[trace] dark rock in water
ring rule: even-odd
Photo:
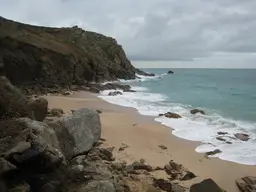
[[[0,99],[0,119],[3,119],[15,117],[31,117],[31,112],[29,109],[28,105],[28,101],[24,95],[15,87],[12,85],[8,79],[2,76],[0,78],[0,94],[1,92]]]
[[[195,114],[200,113],[204,115],[205,115],[205,112],[202,110],[198,109],[194,109],[190,111],[191,114]]]
[[[218,149],[214,149],[216,150],[210,151],[205,153],[205,155],[209,156],[217,154],[222,152],[222,151]]]
[[[225,138],[218,136],[220,137],[216,137],[217,140],[222,141],[226,141],[226,139],[223,139]]]
[[[183,181],[190,180],[196,177],[197,176],[193,173],[189,171],[186,171],[183,175],[181,179]]]
[[[30,106],[29,107],[33,113],[33,114],[35,118],[35,120],[39,121],[43,121],[47,114],[48,110],[48,101],[44,98],[38,98],[34,100],[31,100],[28,105]]]
[[[241,192],[252,192],[256,191],[256,177],[254,176],[247,176],[236,180],[236,183]]]
[[[148,73],[143,71],[139,69],[134,70],[136,71],[136,74],[144,76],[154,76],[156,75],[152,73]]]
[[[228,134],[228,132],[217,132],[218,135],[224,135]]]
[[[124,90],[122,91],[127,92],[131,91],[131,87],[132,86],[123,84],[115,83],[100,84],[96,83],[92,83],[88,85],[90,88],[91,90],[92,88],[91,92],[99,93],[100,91],[109,90]]]
[[[99,141],[101,133],[101,124],[100,120],[99,115],[96,110],[84,109],[80,109],[75,111],[74,111],[72,115],[63,117],[54,122],[49,123],[49,126],[54,129],[58,138],[60,144],[61,150],[68,159],[80,154],[82,154],[90,150],[97,141]]]
[[[211,179],[207,179],[205,181],[204,179],[201,183],[193,184],[190,188],[190,192],[223,192],[223,190]]]
[[[100,82],[104,80],[135,79],[135,69],[127,58],[125,52],[115,39],[97,33],[86,31],[80,28],[51,28],[28,25],[1,18],[0,19],[0,27],[1,35],[0,39],[1,61],[1,73],[5,75],[14,84],[28,84],[33,82],[33,84],[50,85],[54,84],[61,85],[81,84],[81,82],[90,81]],[[19,35],[21,31],[23,35]]]
[[[57,117],[61,117],[64,113],[63,109],[58,108],[54,108],[50,110],[51,117],[52,116]]]
[[[124,92],[136,92],[138,91],[132,90],[124,90]]]
[[[168,192],[172,192],[172,185],[168,180],[160,179],[153,179],[153,184],[154,186],[159,188],[164,191]]]
[[[113,91],[115,92],[111,92],[107,95],[111,96],[122,95],[122,92],[118,91]]]
[[[249,139],[249,135],[244,133],[237,133],[233,135],[238,139],[242,141],[248,141]]]
[[[104,90],[108,90],[115,89],[113,90],[119,89],[125,91],[123,92],[128,92],[131,88],[131,86],[129,85],[120,84],[114,83],[108,83],[104,85],[103,85],[102,89]]]
[[[168,118],[173,118],[177,119],[178,118],[183,118],[178,114],[170,112],[168,112],[164,114],[159,114],[159,116],[164,116]]]
[[[170,70],[170,71],[167,72],[167,74],[173,74],[174,72]]]

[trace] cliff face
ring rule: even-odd
[[[81,84],[85,81],[93,81],[114,80],[118,78],[125,79],[131,79],[135,78],[135,69],[127,58],[124,51],[121,46],[117,43],[115,39],[92,32],[85,31],[77,27],[67,28],[51,28],[28,25],[8,20],[0,17],[0,74],[6,76],[14,84],[18,85],[22,84],[39,83],[44,85],[61,84],[65,85],[76,84]]]

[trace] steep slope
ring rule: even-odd
[[[75,26],[71,28],[53,28],[33,26],[16,22],[0,17],[0,74],[9,78],[12,83],[17,85],[26,84],[31,84],[39,83],[43,85],[63,84],[61,85],[81,84],[85,81],[93,81],[114,80],[118,78],[127,79],[131,79],[135,78],[135,69],[127,58],[125,53],[121,46],[117,43],[115,39],[97,33],[85,31]]]

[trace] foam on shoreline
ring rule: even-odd
[[[213,156],[225,160],[248,165],[256,165],[256,147],[255,149],[256,140],[255,133],[252,132],[256,125],[249,122],[237,121],[220,116],[217,111],[215,111],[208,109],[203,109],[207,115],[202,115],[198,114],[194,115],[190,114],[191,106],[177,103],[166,103],[167,96],[160,94],[152,93],[145,87],[132,86],[132,89],[138,92],[123,92],[123,95],[112,96],[108,96],[108,93],[114,90],[107,90],[100,93],[99,97],[110,103],[128,107],[136,108],[140,114],[155,117],[155,121],[159,122],[164,125],[174,129],[172,133],[176,136],[187,140],[198,141],[204,143],[195,149],[196,152],[203,153],[216,149],[220,149],[222,153]],[[180,114],[183,118],[179,119],[171,119],[157,116],[161,113],[164,113],[169,111]],[[234,134],[239,132],[248,133],[250,136],[250,140],[246,142],[238,140],[234,136]],[[131,81],[143,81],[161,78],[161,76],[157,76],[155,77],[145,77]],[[226,141],[221,141],[216,138],[220,135],[216,133],[221,131],[229,133],[227,135],[221,136]]]

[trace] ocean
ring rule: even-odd
[[[111,103],[129,107],[136,108],[140,114],[144,115],[153,116],[157,122],[161,123],[173,129],[172,133],[176,136],[187,140],[203,142],[195,150],[196,152],[203,153],[217,149],[219,149],[223,152],[213,156],[225,160],[250,165],[256,165],[256,69],[173,69],[174,74],[166,74],[169,69],[141,69],[147,72],[156,73],[156,77],[146,77],[138,76],[138,79],[127,81],[119,80],[122,82],[131,85],[133,90],[138,91],[134,93],[123,93],[123,95],[113,96],[107,96],[111,90],[101,92],[99,97]],[[158,117],[160,113],[169,112],[179,113],[184,118],[178,119],[169,119],[165,117]],[[248,141],[235,140],[234,133],[245,133],[251,136]],[[206,115],[197,114],[195,115],[190,114],[190,110],[195,108],[204,110]],[[220,131],[229,133],[222,137],[227,141],[221,141],[216,139]]]

